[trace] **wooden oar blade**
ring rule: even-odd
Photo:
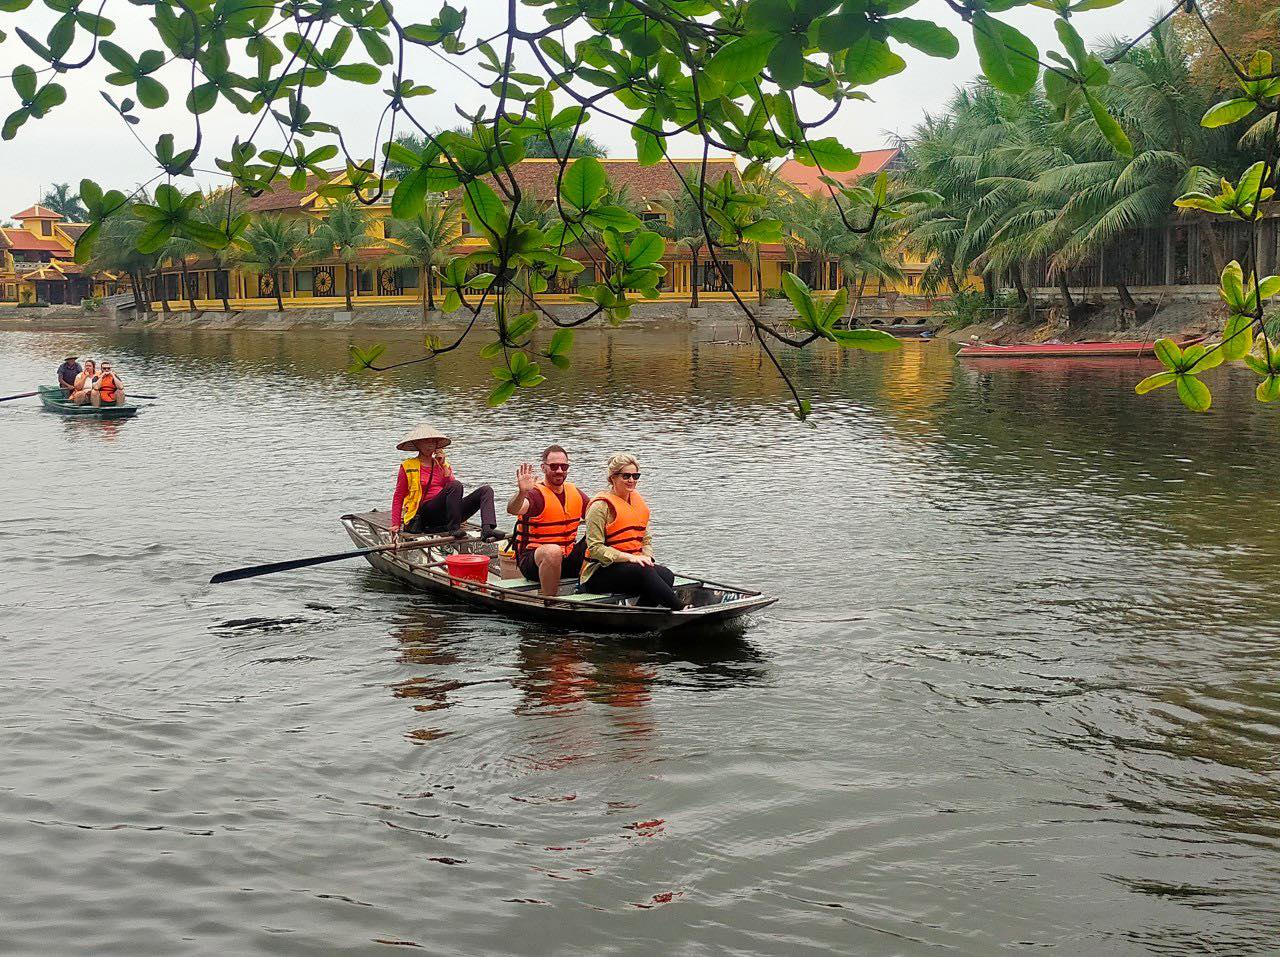
[[[457,542],[458,538],[452,535],[403,540],[398,545],[388,544],[363,548],[344,552],[256,565],[220,572],[211,577],[210,584],[224,583],[358,557],[376,552],[425,548]]]
[[[216,584],[235,581],[357,557],[367,554],[375,549],[366,548],[342,553],[256,565],[220,572],[211,577],[210,584]]]

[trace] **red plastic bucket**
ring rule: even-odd
[[[490,561],[489,556],[474,554],[456,554],[446,556],[445,561],[450,576],[456,579],[470,580],[483,583],[488,581]]]

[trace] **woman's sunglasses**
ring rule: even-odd
[[[636,471],[634,472],[622,472],[616,473],[617,477],[627,480],[632,479],[639,480],[642,472]]]

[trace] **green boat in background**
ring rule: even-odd
[[[38,386],[39,397],[45,409],[63,415],[105,420],[109,419],[114,420],[131,418],[137,414],[138,406],[130,404],[95,407],[91,405],[76,405],[68,400],[66,390],[59,387],[47,386]]]

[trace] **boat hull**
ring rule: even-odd
[[[45,410],[67,416],[92,419],[107,420],[127,419],[136,415],[138,407],[134,405],[106,406],[95,407],[91,405],[76,405],[68,401],[66,391],[58,387],[38,386],[39,397]]]
[[[1033,343],[1004,345],[984,344],[962,347],[957,353],[957,358],[1079,358],[1083,357],[1100,358],[1155,358],[1153,353],[1154,341],[1134,342]],[[1176,340],[1178,348],[1185,348],[1200,341],[1201,337]]]
[[[432,567],[450,553],[486,554],[497,565],[498,544],[481,542],[472,530],[464,541],[427,549],[374,553],[365,556],[374,568],[418,590],[518,618],[578,631],[647,633],[719,628],[773,604],[777,599],[758,592],[690,579],[676,579],[677,591],[693,605],[680,611],[624,604],[619,596],[569,594],[570,583],[562,583],[561,598],[544,598],[535,583],[505,583],[494,573],[486,583],[452,578],[444,568]],[[361,548],[389,542],[388,512],[373,512],[343,516],[341,520],[351,540]]]

